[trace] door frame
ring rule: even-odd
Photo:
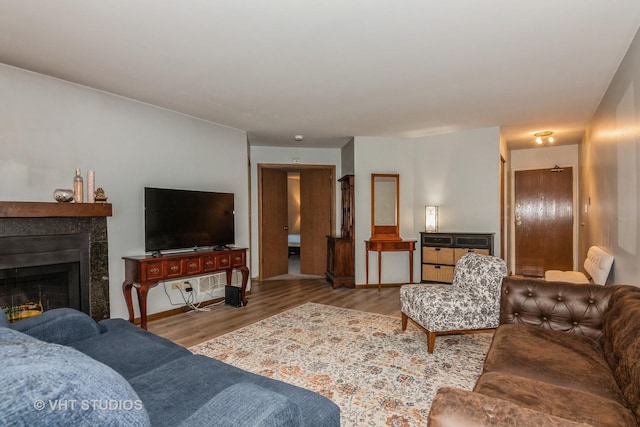
[[[330,169],[333,179],[334,185],[331,185],[331,193],[330,220],[332,233],[335,232],[336,224],[336,187],[338,184],[336,174],[336,166],[330,164],[324,165],[298,164],[294,165],[290,164],[264,163],[260,163],[256,164],[257,170],[258,226],[258,259],[260,260],[258,264],[258,280],[262,280],[263,274],[262,256],[263,252],[262,235],[262,169],[277,169],[286,172],[299,172],[303,170],[318,169]]]
[[[573,172],[572,181],[573,233],[573,252],[572,256],[573,262],[573,270],[579,271],[582,269],[578,266],[579,258],[578,252],[579,222],[578,200],[579,194],[578,189],[579,179],[578,165],[566,162],[559,165],[562,167],[571,167]],[[551,169],[552,165],[548,167],[537,166],[533,167],[511,169],[509,172],[509,179],[510,187],[509,194],[510,206],[513,208],[509,210],[508,227],[510,232],[509,241],[509,261],[511,266],[515,269],[515,187],[515,173],[519,171],[536,170]]]

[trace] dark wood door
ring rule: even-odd
[[[260,227],[260,278],[264,279],[288,273],[288,210],[287,187],[287,171],[268,168],[260,168]]]
[[[300,270],[301,274],[321,275],[325,274],[327,263],[327,236],[332,234],[334,213],[333,204],[334,194],[333,190],[334,186],[333,173],[332,169],[308,169],[300,171]]]
[[[514,210],[515,230],[515,254],[516,274],[531,276],[544,276],[544,271],[553,269],[571,270],[573,265],[573,181],[572,168],[568,167],[559,172],[553,172],[548,169],[538,170],[516,171],[514,177],[515,206]]]

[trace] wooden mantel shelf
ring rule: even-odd
[[[108,217],[112,216],[112,205],[109,203],[70,203],[48,202],[18,202],[0,201],[0,218],[33,218],[56,217]]]

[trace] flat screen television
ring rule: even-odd
[[[227,245],[235,243],[234,220],[234,194],[213,192],[158,188],[144,187],[145,234],[145,252],[152,252],[179,249],[193,249],[210,247],[214,249],[223,248]]]

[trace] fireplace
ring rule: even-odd
[[[12,322],[30,317],[50,309],[62,307],[71,307],[90,314],[89,257],[89,233],[66,235],[24,236],[0,237],[0,306]]]
[[[41,303],[43,311],[63,305],[84,311],[97,320],[108,318],[110,314],[109,301],[109,269],[107,227],[107,219],[112,213],[111,204],[85,203],[13,202],[0,202],[0,306],[18,306],[17,310],[39,310]]]

